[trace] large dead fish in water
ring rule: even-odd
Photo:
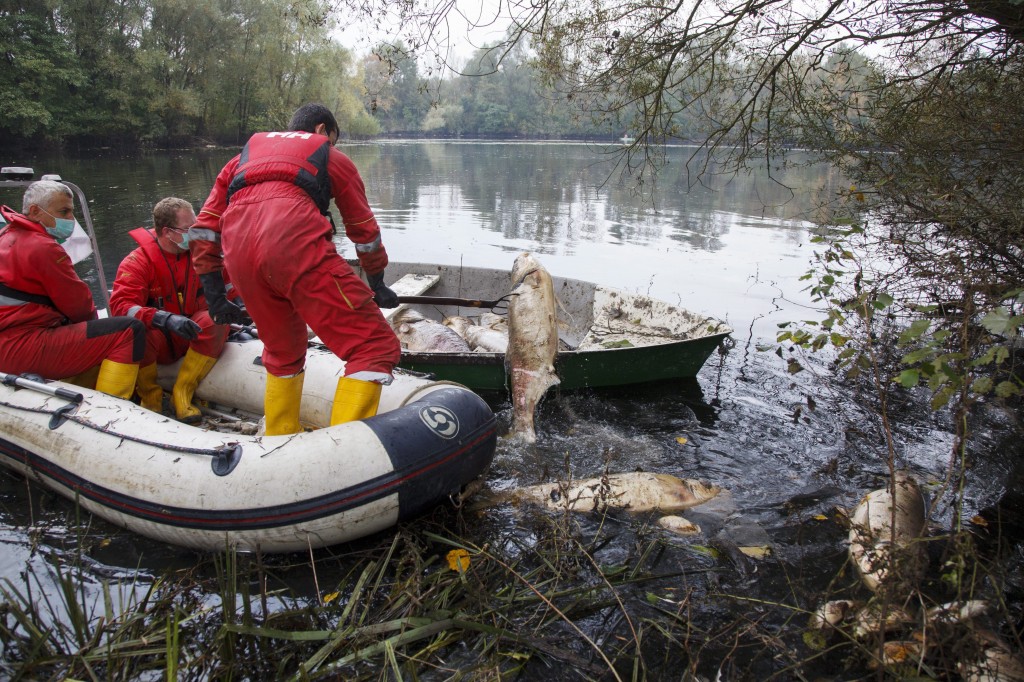
[[[392,318],[391,324],[401,342],[403,348],[413,352],[472,352],[467,343],[453,330],[437,321],[426,318],[419,313],[411,309],[404,309]]]
[[[445,319],[444,324],[457,332],[468,344],[472,350],[486,352],[503,353],[507,351],[509,341],[507,333],[502,333],[493,329],[473,323],[469,318],[462,316],[453,316]]]
[[[679,511],[699,505],[713,498],[721,492],[720,487],[691,479],[683,479],[667,474],[640,472],[614,474],[566,483],[556,482],[527,487],[514,492],[514,498],[540,504],[554,510],[589,511],[599,511],[609,508],[618,508],[636,512],[643,512],[657,509],[666,512]]]
[[[509,343],[506,355],[506,365],[511,376],[513,417],[511,435],[532,443],[536,441],[534,414],[537,404],[550,387],[560,383],[553,366],[558,347],[555,295],[550,275],[530,252],[519,254],[514,263],[511,279],[513,288],[509,300]]]
[[[925,502],[919,486],[904,472],[897,472],[894,478],[894,492],[887,487],[870,492],[863,497],[851,517],[849,553],[865,584],[873,591],[877,591],[881,585],[892,582],[914,580],[923,568],[924,558],[923,544],[920,540],[925,528]],[[898,574],[895,581],[890,574],[894,565]]]

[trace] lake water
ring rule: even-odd
[[[635,389],[548,395],[537,417],[540,440],[535,448],[501,444],[487,484],[494,490],[509,490],[570,471],[576,478],[639,469],[708,480],[728,489],[736,509],[730,514],[699,516],[705,533],[695,539],[667,539],[672,564],[681,571],[696,567],[718,574],[715,590],[811,609],[834,578],[853,590],[856,578],[844,572],[845,532],[834,520],[834,508],[852,506],[866,490],[880,486],[887,467],[869,401],[829,375],[823,361],[806,361],[809,370],[792,376],[779,356],[756,348],[773,342],[780,322],[819,318],[800,279],[812,262],[811,223],[839,194],[843,179],[826,167],[796,163],[800,156],[738,176],[690,177],[686,164],[703,160],[688,147],[669,148],[665,170],[641,192],[620,180],[614,166],[616,148],[579,143],[401,142],[341,145],[361,171],[391,259],[508,268],[520,251],[533,251],[550,272],[647,294],[726,321],[734,329],[732,349],[712,356],[695,381],[671,382]],[[4,546],[0,576],[20,586],[79,543],[82,533],[104,541],[89,543],[87,575],[147,584],[167,570],[184,570],[201,560],[196,555],[133,536],[94,519],[77,519],[73,504],[30,487],[6,473],[0,479],[0,532]],[[201,206],[218,170],[236,150],[161,152],[130,159],[112,157],[4,159],[2,164],[35,166],[37,173],[54,172],[84,188],[100,238],[107,282],[111,281],[119,259],[134,246],[127,231],[148,222],[154,201],[173,194]],[[951,441],[946,423],[910,402],[897,426],[900,461],[926,483],[944,477]],[[1002,498],[1013,465],[986,453],[1009,447],[998,416],[984,426],[964,509],[967,518]],[[523,524],[521,513],[507,504],[473,517],[462,531],[481,543],[513,532]],[[697,549],[717,538],[719,542],[772,547],[769,560],[720,559],[710,563]],[[621,514],[608,558],[626,555],[637,538],[652,534],[651,519]],[[694,607],[704,626],[760,609],[733,601],[726,607],[710,601]],[[299,570],[283,580],[299,599],[317,590]],[[492,398],[498,417],[508,419],[508,400]],[[940,504],[932,518],[947,525],[952,511]],[[769,631],[790,616],[767,616]],[[82,275],[96,284],[96,272],[83,264]],[[339,236],[339,247],[351,258],[352,246]],[[635,607],[642,610],[645,594],[640,589]],[[4,195],[3,201],[16,206],[21,200]]]

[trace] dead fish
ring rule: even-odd
[[[480,325],[508,335],[508,324],[507,317],[491,312],[482,312],[479,318]]]
[[[599,511],[610,508],[626,509],[636,512],[643,512],[657,509],[666,512],[677,511],[693,507],[713,498],[721,491],[720,487],[691,479],[681,479],[672,475],[641,472],[615,474],[566,483],[556,482],[527,487],[517,491],[515,496],[520,499],[537,503],[554,510],[589,511]]]
[[[923,545],[919,540],[925,528],[925,502],[919,487],[905,472],[898,472],[894,478],[895,495],[886,487],[866,494],[856,508],[851,518],[849,553],[865,584],[874,591],[891,578],[890,570],[895,560],[900,580],[913,580],[923,568]]]
[[[475,324],[469,318],[462,316],[452,316],[444,320],[444,324],[457,332],[468,344],[471,349],[475,351],[501,353],[506,353],[508,345],[508,336],[490,328]]]
[[[400,340],[403,348],[413,352],[472,352],[467,343],[454,330],[411,309],[404,309],[391,319],[392,326]]]
[[[977,657],[969,661],[961,661],[958,666],[962,679],[968,682],[1024,682],[1024,658],[999,636],[986,630],[978,629],[971,633],[972,643],[979,651]]]
[[[701,534],[701,529],[698,525],[683,517],[676,515],[667,515],[659,518],[657,522],[659,526],[666,530],[675,534],[685,536]]]
[[[536,441],[534,414],[537,404],[550,387],[560,383],[553,366],[558,347],[558,339],[554,290],[550,275],[530,252],[524,252],[516,258],[512,271],[512,290],[509,303],[509,343],[506,355],[506,365],[511,376],[513,417],[511,435],[532,443]]]
[[[977,598],[965,601],[951,602],[932,607],[927,610],[925,616],[926,623],[933,624],[940,623],[945,624],[962,623],[985,616],[994,611],[991,603]]]
[[[895,631],[917,621],[908,609],[893,604],[877,603],[872,601],[858,611],[855,616],[855,622],[853,633],[856,638],[862,639],[882,633]]]
[[[828,601],[819,607],[810,617],[808,627],[814,629],[825,630],[837,627],[860,607],[859,603],[853,600],[842,599]]]

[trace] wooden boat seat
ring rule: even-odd
[[[436,285],[440,279],[439,275],[433,274],[433,275],[409,273],[403,276],[398,280],[388,286],[399,296],[414,296],[424,294]],[[397,307],[392,309],[381,310],[389,323],[394,316],[407,307],[405,304],[401,304]]]

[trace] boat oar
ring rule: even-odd
[[[443,306],[443,305],[454,306],[484,308],[494,309],[497,308],[507,308],[508,299],[511,294],[508,294],[496,300],[485,300],[450,297],[426,296],[398,296],[398,300],[400,304],[425,304]]]
[[[0,372],[0,383],[9,386],[22,388],[64,399],[76,403],[81,403],[84,398],[83,394],[64,388],[51,386],[41,381],[26,378],[22,376],[4,373]]]

